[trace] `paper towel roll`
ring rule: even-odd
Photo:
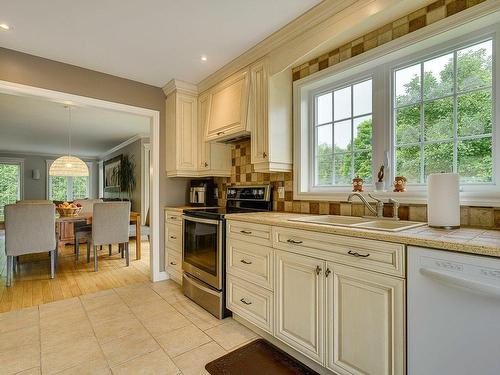
[[[427,180],[428,188],[428,225],[432,227],[457,228],[460,226],[460,211],[459,188],[459,176],[455,173],[439,173],[429,175]]]

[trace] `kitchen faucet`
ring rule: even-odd
[[[376,217],[380,219],[384,219],[383,214],[384,202],[380,199],[375,197],[370,193],[367,195],[372,199],[376,201],[376,209],[373,208],[369,202],[365,199],[363,195],[358,192],[354,192],[356,193],[351,193],[348,197],[347,201],[351,203],[354,196],[358,197],[364,204],[367,209],[371,212],[376,215]],[[399,207],[399,203],[396,199],[389,198],[388,202],[393,204],[393,215],[392,220],[399,220],[398,215]]]

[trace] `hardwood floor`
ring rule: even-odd
[[[72,246],[68,246],[59,254],[56,278],[50,279],[49,257],[47,253],[32,255],[22,256],[20,262],[20,270],[13,275],[12,285],[9,289],[5,287],[6,275],[6,259],[4,247],[4,233],[0,230],[0,312],[4,312],[19,309],[99,291],[149,281],[149,244],[146,240],[142,242],[142,257],[140,261],[135,260],[135,240],[130,242],[130,267],[125,267],[125,261],[120,256],[117,245],[113,246],[113,255],[109,258],[107,246],[99,252],[99,269],[97,273],[93,272],[93,261],[86,263],[86,248],[84,244],[81,245],[79,263],[75,262]]]

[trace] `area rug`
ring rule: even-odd
[[[206,365],[205,368],[211,375],[296,375],[302,374],[313,375],[318,373],[309,368],[275,346],[263,339],[258,339],[250,343],[211,362]]]

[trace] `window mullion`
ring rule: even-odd
[[[355,86],[351,85],[351,117],[350,121],[351,125],[351,181],[355,176],[355,171],[354,166],[355,168],[354,155],[354,122],[353,118],[354,114],[354,104],[353,106],[354,99],[354,95],[353,90],[354,92],[354,87]],[[372,105],[373,107],[373,102]]]
[[[458,173],[458,104],[457,89],[458,85],[457,84],[458,64],[457,51],[454,51],[453,56],[453,95],[454,93],[453,102],[453,159],[452,172]]]
[[[419,102],[420,108],[420,149],[420,183],[424,183],[425,179],[425,170],[424,143],[425,137],[424,130],[425,132],[424,123],[424,107],[423,103],[424,97],[424,90],[425,74],[424,65],[422,62],[420,65],[420,75],[421,73],[420,82],[421,82],[420,87],[420,104]]]
[[[72,201],[73,199],[73,177],[69,176],[68,175],[66,184],[67,190],[67,201]]]
[[[331,137],[332,137],[331,141],[332,147],[331,153],[332,181],[331,179],[332,185],[336,184],[335,163],[336,154],[335,151],[335,142],[334,144],[335,136],[335,117],[334,96],[334,91],[331,92],[331,96],[332,104],[331,102],[332,110],[332,133]]]

